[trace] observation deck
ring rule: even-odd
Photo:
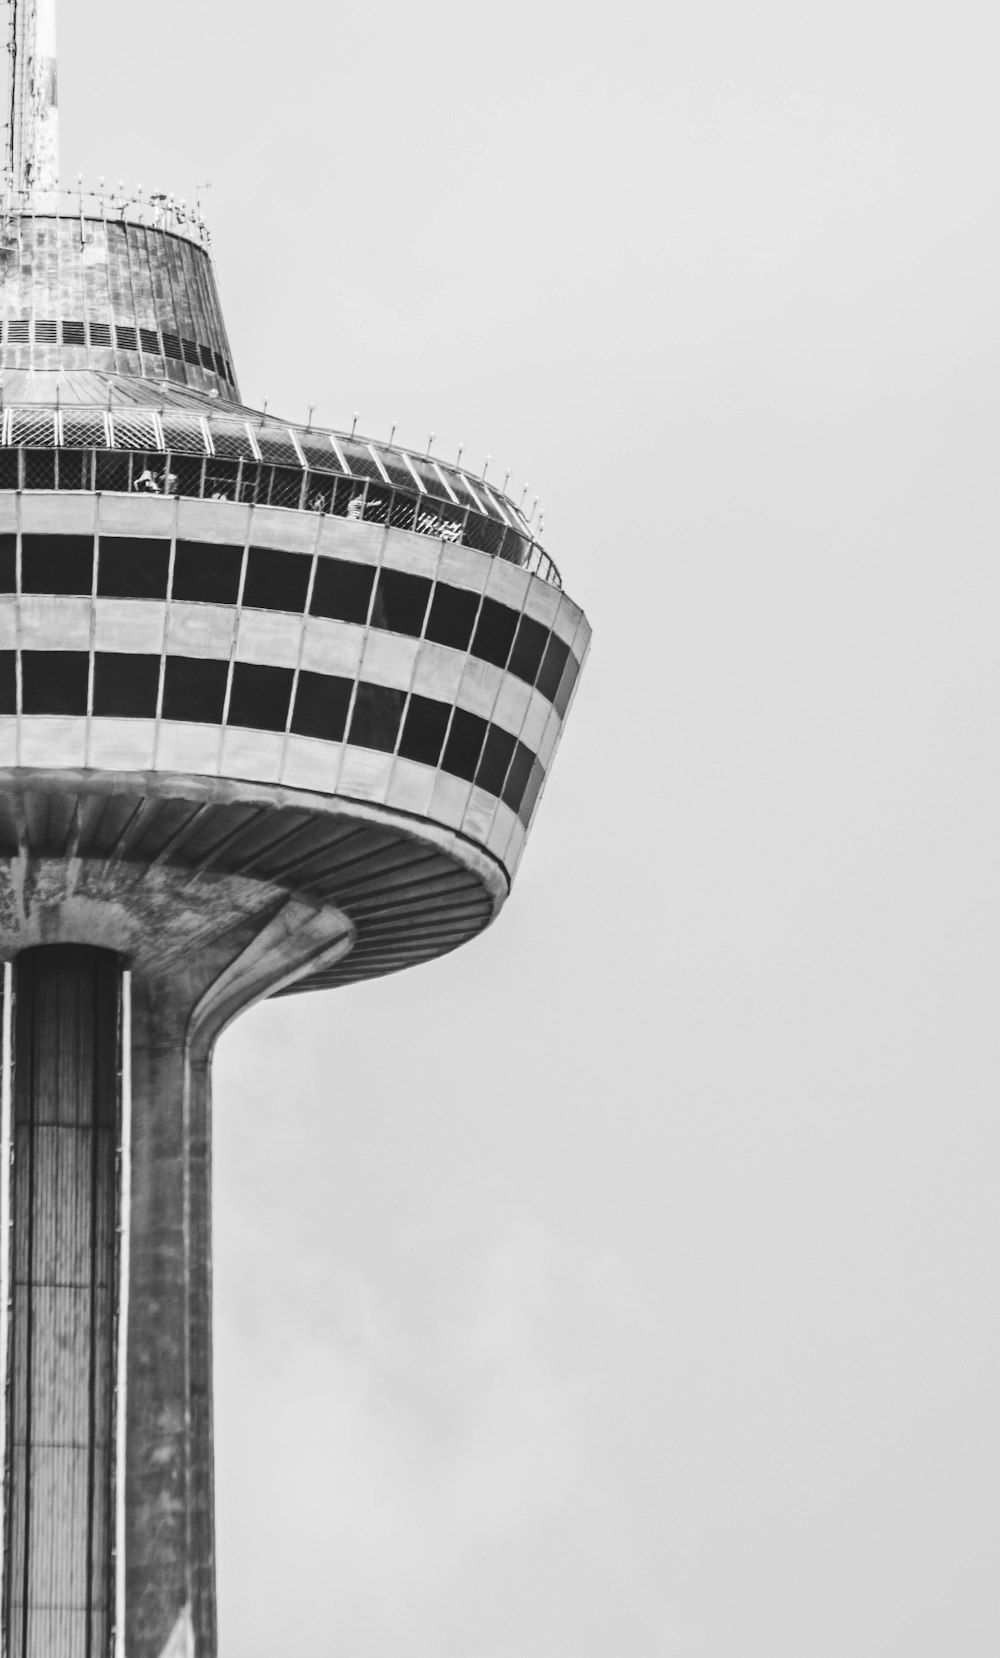
[[[522,508],[486,477],[398,445],[285,421],[240,403],[204,221],[167,197],[38,193],[8,197],[0,235],[0,843],[44,861],[65,852],[51,829],[70,810],[75,851],[87,870],[156,863],[228,880],[252,868],[267,889],[348,918],[352,947],[294,983],[297,990],[370,976],[449,950],[489,923],[506,895],[549,769],[590,635]],[[376,904],[354,914],[342,875],[368,842],[398,870]]]
[[[349,952],[284,988],[306,989],[369,977],[450,950],[489,923],[505,897],[551,763],[589,640],[589,628],[513,500],[458,467],[360,436],[293,425],[180,387],[87,372],[6,370],[0,395],[0,848],[51,861],[67,854],[57,826],[71,824],[74,853],[88,870],[114,866],[118,885],[150,860],[209,879],[252,873],[267,889],[345,916],[355,931]],[[361,877],[367,857],[375,859],[369,885]]]
[[[43,373],[5,367],[20,347],[7,345],[11,323],[0,324],[0,489],[95,490],[235,501],[326,513],[437,537],[507,560],[560,587],[559,572],[538,541],[519,506],[494,484],[428,455],[351,434],[292,424],[239,406],[185,397],[175,387],[154,379],[134,380],[83,372]]]

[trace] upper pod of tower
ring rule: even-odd
[[[182,867],[203,882],[245,877],[335,920],[336,960],[320,952],[280,979],[282,991],[370,976],[450,950],[489,923],[505,898],[550,767],[589,641],[589,628],[539,541],[539,525],[490,480],[397,445],[290,423],[242,404],[204,223],[173,198],[59,190],[54,0],[18,0],[12,39],[11,124],[0,240],[0,843],[27,857],[70,857],[101,882],[131,866]]]

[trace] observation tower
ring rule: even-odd
[[[242,404],[204,223],[171,197],[59,191],[54,0],[17,0],[13,13],[10,131],[0,241],[0,948],[3,963],[3,1092],[3,1652],[11,1658],[211,1658],[215,1652],[211,1342],[210,1063],[215,1038],[242,1009],[267,996],[333,988],[426,962],[474,937],[495,918],[510,888],[588,645],[589,629],[518,506],[484,478],[394,445],[286,422]]]

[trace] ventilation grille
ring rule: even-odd
[[[167,332],[160,334],[154,329],[93,321],[88,324],[80,320],[10,319],[1,324],[3,342],[8,345],[56,345],[110,349],[160,357],[202,368],[209,373],[216,374],[230,385],[236,385],[232,365],[217,349]]]

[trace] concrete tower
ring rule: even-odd
[[[62,194],[57,187],[54,0],[18,0],[15,14],[11,146],[0,236],[0,949],[3,970],[4,1320],[3,1650],[9,1658],[210,1658],[215,1652],[211,1364],[210,1059],[217,1034],[245,1007],[266,996],[335,987],[431,960],[485,929],[505,901],[587,648],[589,628],[516,505],[483,479],[392,445],[289,424],[241,404],[204,225],[172,199]]]

